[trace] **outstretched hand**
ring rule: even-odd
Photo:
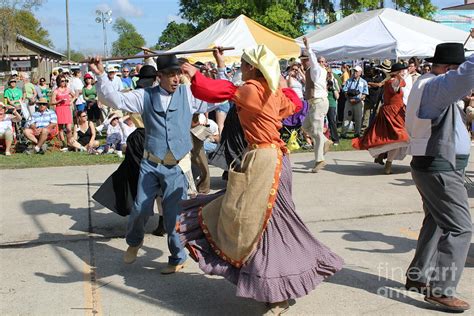
[[[95,57],[91,57],[89,60],[89,67],[90,69],[95,75],[99,76],[103,74],[105,70],[104,71],[104,67],[102,63],[101,57],[97,56]]]
[[[189,76],[189,78],[193,78],[197,71],[196,67],[187,62],[183,64],[182,63],[181,69],[183,73]]]

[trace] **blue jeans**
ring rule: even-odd
[[[167,262],[171,265],[177,265],[183,263],[187,257],[175,228],[178,214],[181,210],[180,201],[186,199],[187,195],[187,188],[188,184],[185,176],[179,166],[165,166],[160,164],[156,164],[144,158],[141,162],[137,193],[133,209],[129,217],[127,228],[126,241],[129,246],[137,246],[143,241],[146,224],[150,216],[153,216],[153,207],[155,199],[161,189],[163,193],[163,201],[162,199],[164,225],[167,235],[168,247],[171,254]]]

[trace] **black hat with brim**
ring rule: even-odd
[[[463,44],[459,43],[443,43],[436,46],[435,53],[433,57],[427,58],[425,60],[432,63],[437,64],[452,64],[457,65],[461,64],[466,61],[465,56],[464,48]]]
[[[157,58],[157,68],[158,72],[168,71],[179,70],[180,68],[179,62],[176,56],[177,55],[162,55]]]
[[[390,73],[391,73],[403,70],[408,68],[408,66],[403,63],[396,63],[392,65],[390,69]]]
[[[141,78],[137,81],[136,86],[137,89],[151,87],[155,81],[155,78]]]
[[[144,65],[143,68],[142,66],[138,75],[139,79],[137,82],[137,88],[142,88],[151,87],[156,79],[157,73],[156,68],[150,65]]]

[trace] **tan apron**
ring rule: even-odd
[[[216,254],[226,261],[237,267],[241,267],[252,253],[256,247],[264,231],[270,217],[276,198],[281,170],[282,152],[274,145],[254,145],[252,150],[246,153],[242,161],[241,171],[236,171],[231,164],[226,193],[205,206],[200,210],[199,215],[200,224],[207,239]]]

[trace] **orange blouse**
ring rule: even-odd
[[[192,80],[191,88],[194,96],[199,99],[213,103],[221,102],[228,100],[235,102],[238,114],[244,133],[246,139],[249,145],[256,144],[275,144],[282,148],[286,144],[281,140],[279,131],[282,127],[282,120],[298,111],[302,106],[301,101],[293,90],[289,88],[279,89],[273,93],[264,79],[246,81],[243,86],[237,87],[227,80],[215,80],[205,77],[201,73],[196,73]]]

